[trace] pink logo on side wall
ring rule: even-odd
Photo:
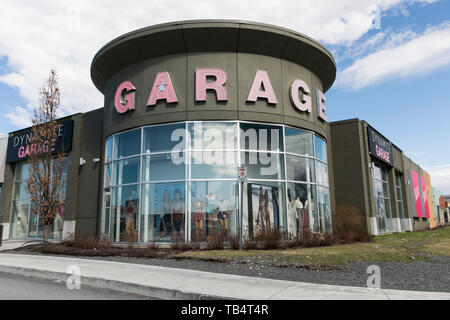
[[[414,193],[414,198],[416,210],[417,217],[422,217],[423,215],[421,201],[420,190],[418,173],[413,170],[411,170],[412,176],[413,189]]]
[[[425,213],[425,215],[428,219],[430,216],[429,206],[428,201],[428,194],[426,182],[424,176],[421,176],[421,180],[422,194],[424,207]]]

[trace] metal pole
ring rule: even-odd
[[[239,250],[243,250],[243,241],[242,237],[243,233],[242,230],[243,222],[242,224],[243,218],[243,186],[244,184],[242,180],[240,183],[240,193],[239,197],[240,199],[240,203],[239,226]]]

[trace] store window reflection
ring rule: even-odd
[[[113,234],[115,241],[119,241],[136,242],[138,234],[137,231],[138,218],[139,206],[138,185],[131,185],[122,187],[112,188],[112,222]]]
[[[216,235],[225,238],[235,235],[237,219],[236,220],[237,200],[237,184],[233,181],[201,181],[190,183],[191,199],[191,207],[190,211],[191,221],[191,236],[193,241],[211,241]]]
[[[314,232],[320,232],[320,225],[321,221],[319,213],[316,209],[316,187],[310,184],[292,183],[288,183],[287,186],[288,210],[289,232],[292,237],[297,237]]]
[[[182,183],[164,183],[146,184],[142,186],[142,192],[141,231],[141,242],[158,241],[168,241],[184,239],[185,221],[185,210],[184,205],[185,201],[184,182]]]
[[[117,134],[107,139],[105,155],[104,201],[103,205],[102,232],[114,241],[164,242],[179,241],[209,241],[217,236],[226,237],[236,235],[238,228],[239,186],[237,180],[237,168],[244,165],[247,169],[248,182],[244,184],[242,192],[243,209],[242,218],[244,237],[251,239],[277,229],[296,236],[303,232],[324,232],[332,222],[329,214],[328,168],[326,162],[326,142],[311,132],[280,125],[232,121],[191,121],[144,127]]]
[[[374,192],[375,210],[375,215],[379,232],[382,233],[387,233],[392,231],[392,220],[389,189],[388,172],[386,168],[382,166],[372,163],[372,171]]]
[[[42,239],[44,235],[44,226],[42,222],[42,216],[38,214],[33,213],[31,209],[30,198],[26,188],[29,175],[30,164],[28,162],[16,164],[14,177],[15,177],[11,217],[10,238],[17,239]],[[60,203],[53,221],[49,226],[49,230],[48,239],[56,240],[60,240],[62,236],[64,220],[67,177],[68,158],[63,164],[63,171],[61,177]]]

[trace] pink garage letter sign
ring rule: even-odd
[[[227,101],[227,92],[224,86],[227,80],[227,75],[224,70],[218,69],[207,68],[207,69],[196,69],[195,90],[195,101],[206,101],[206,90],[214,90],[216,93],[217,101]],[[207,77],[215,77],[215,81],[211,82],[207,82]]]
[[[258,98],[262,98],[267,99],[269,103],[273,104],[277,104],[277,99],[270,81],[267,71],[261,70],[257,70],[248,96],[247,101],[256,102]],[[263,87],[263,90],[260,88]]]
[[[416,213],[417,217],[422,217],[423,215],[421,203],[420,189],[419,182],[418,173],[411,169],[413,187],[414,203],[415,203]]]
[[[302,80],[298,79],[293,81],[290,87],[290,98],[293,105],[300,111],[311,113],[312,109],[311,97],[310,94],[311,94],[309,86]],[[301,91],[302,97],[300,101],[299,95],[299,91]]]
[[[428,194],[426,181],[423,175],[422,177],[421,175],[421,179],[422,195],[424,207],[425,215],[428,219],[430,216],[430,214],[428,200]]]
[[[325,103],[326,101],[325,94],[324,96],[323,92],[318,89],[316,89],[317,105],[318,110],[318,114],[319,118],[327,122],[326,107]]]
[[[114,103],[116,111],[119,113],[124,113],[129,110],[135,110],[135,88],[133,84],[129,81],[123,81],[119,86],[116,91]]]
[[[156,104],[158,100],[165,100],[169,103],[173,103],[178,102],[178,100],[168,72],[159,72],[156,77],[149,97],[147,103],[148,106],[152,106]]]

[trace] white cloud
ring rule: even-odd
[[[103,106],[102,96],[90,81],[90,64],[95,53],[105,44],[119,35],[141,27],[175,20],[215,18],[253,20],[277,25],[299,31],[328,44],[346,44],[354,42],[371,29],[374,13],[367,10],[371,6],[378,6],[382,12],[403,5],[409,5],[413,3],[430,3],[436,0],[306,0],[302,1],[280,0],[253,0],[249,1],[231,0],[221,2],[201,0],[179,1],[170,0],[162,1],[139,1],[127,2],[106,0],[86,1],[66,1],[46,0],[38,1],[7,1],[2,4],[2,17],[0,21],[0,57],[7,57],[7,72],[0,76],[0,81],[18,89],[19,93],[26,101],[30,110],[37,102],[39,90],[47,76],[50,68],[56,68],[60,79],[61,95],[61,109],[64,114],[86,111]],[[9,117],[16,125],[20,125],[16,109]]]
[[[351,89],[357,89],[375,84],[388,79],[407,77],[407,76],[424,74],[439,68],[450,66],[450,22],[446,22],[438,27],[426,29],[420,36],[410,31],[403,32],[389,39],[380,50],[356,61],[351,65],[338,74],[336,85]]]
[[[445,164],[447,165],[441,165],[429,167],[426,167],[425,170],[430,174],[431,178],[431,183],[433,187],[438,189],[440,191],[445,194],[450,194],[450,164]]]
[[[10,122],[12,124],[19,128],[23,128],[28,127],[32,125],[31,114],[32,114],[32,110],[27,109],[20,106],[17,106],[12,108],[7,112],[6,112],[5,116]]]

